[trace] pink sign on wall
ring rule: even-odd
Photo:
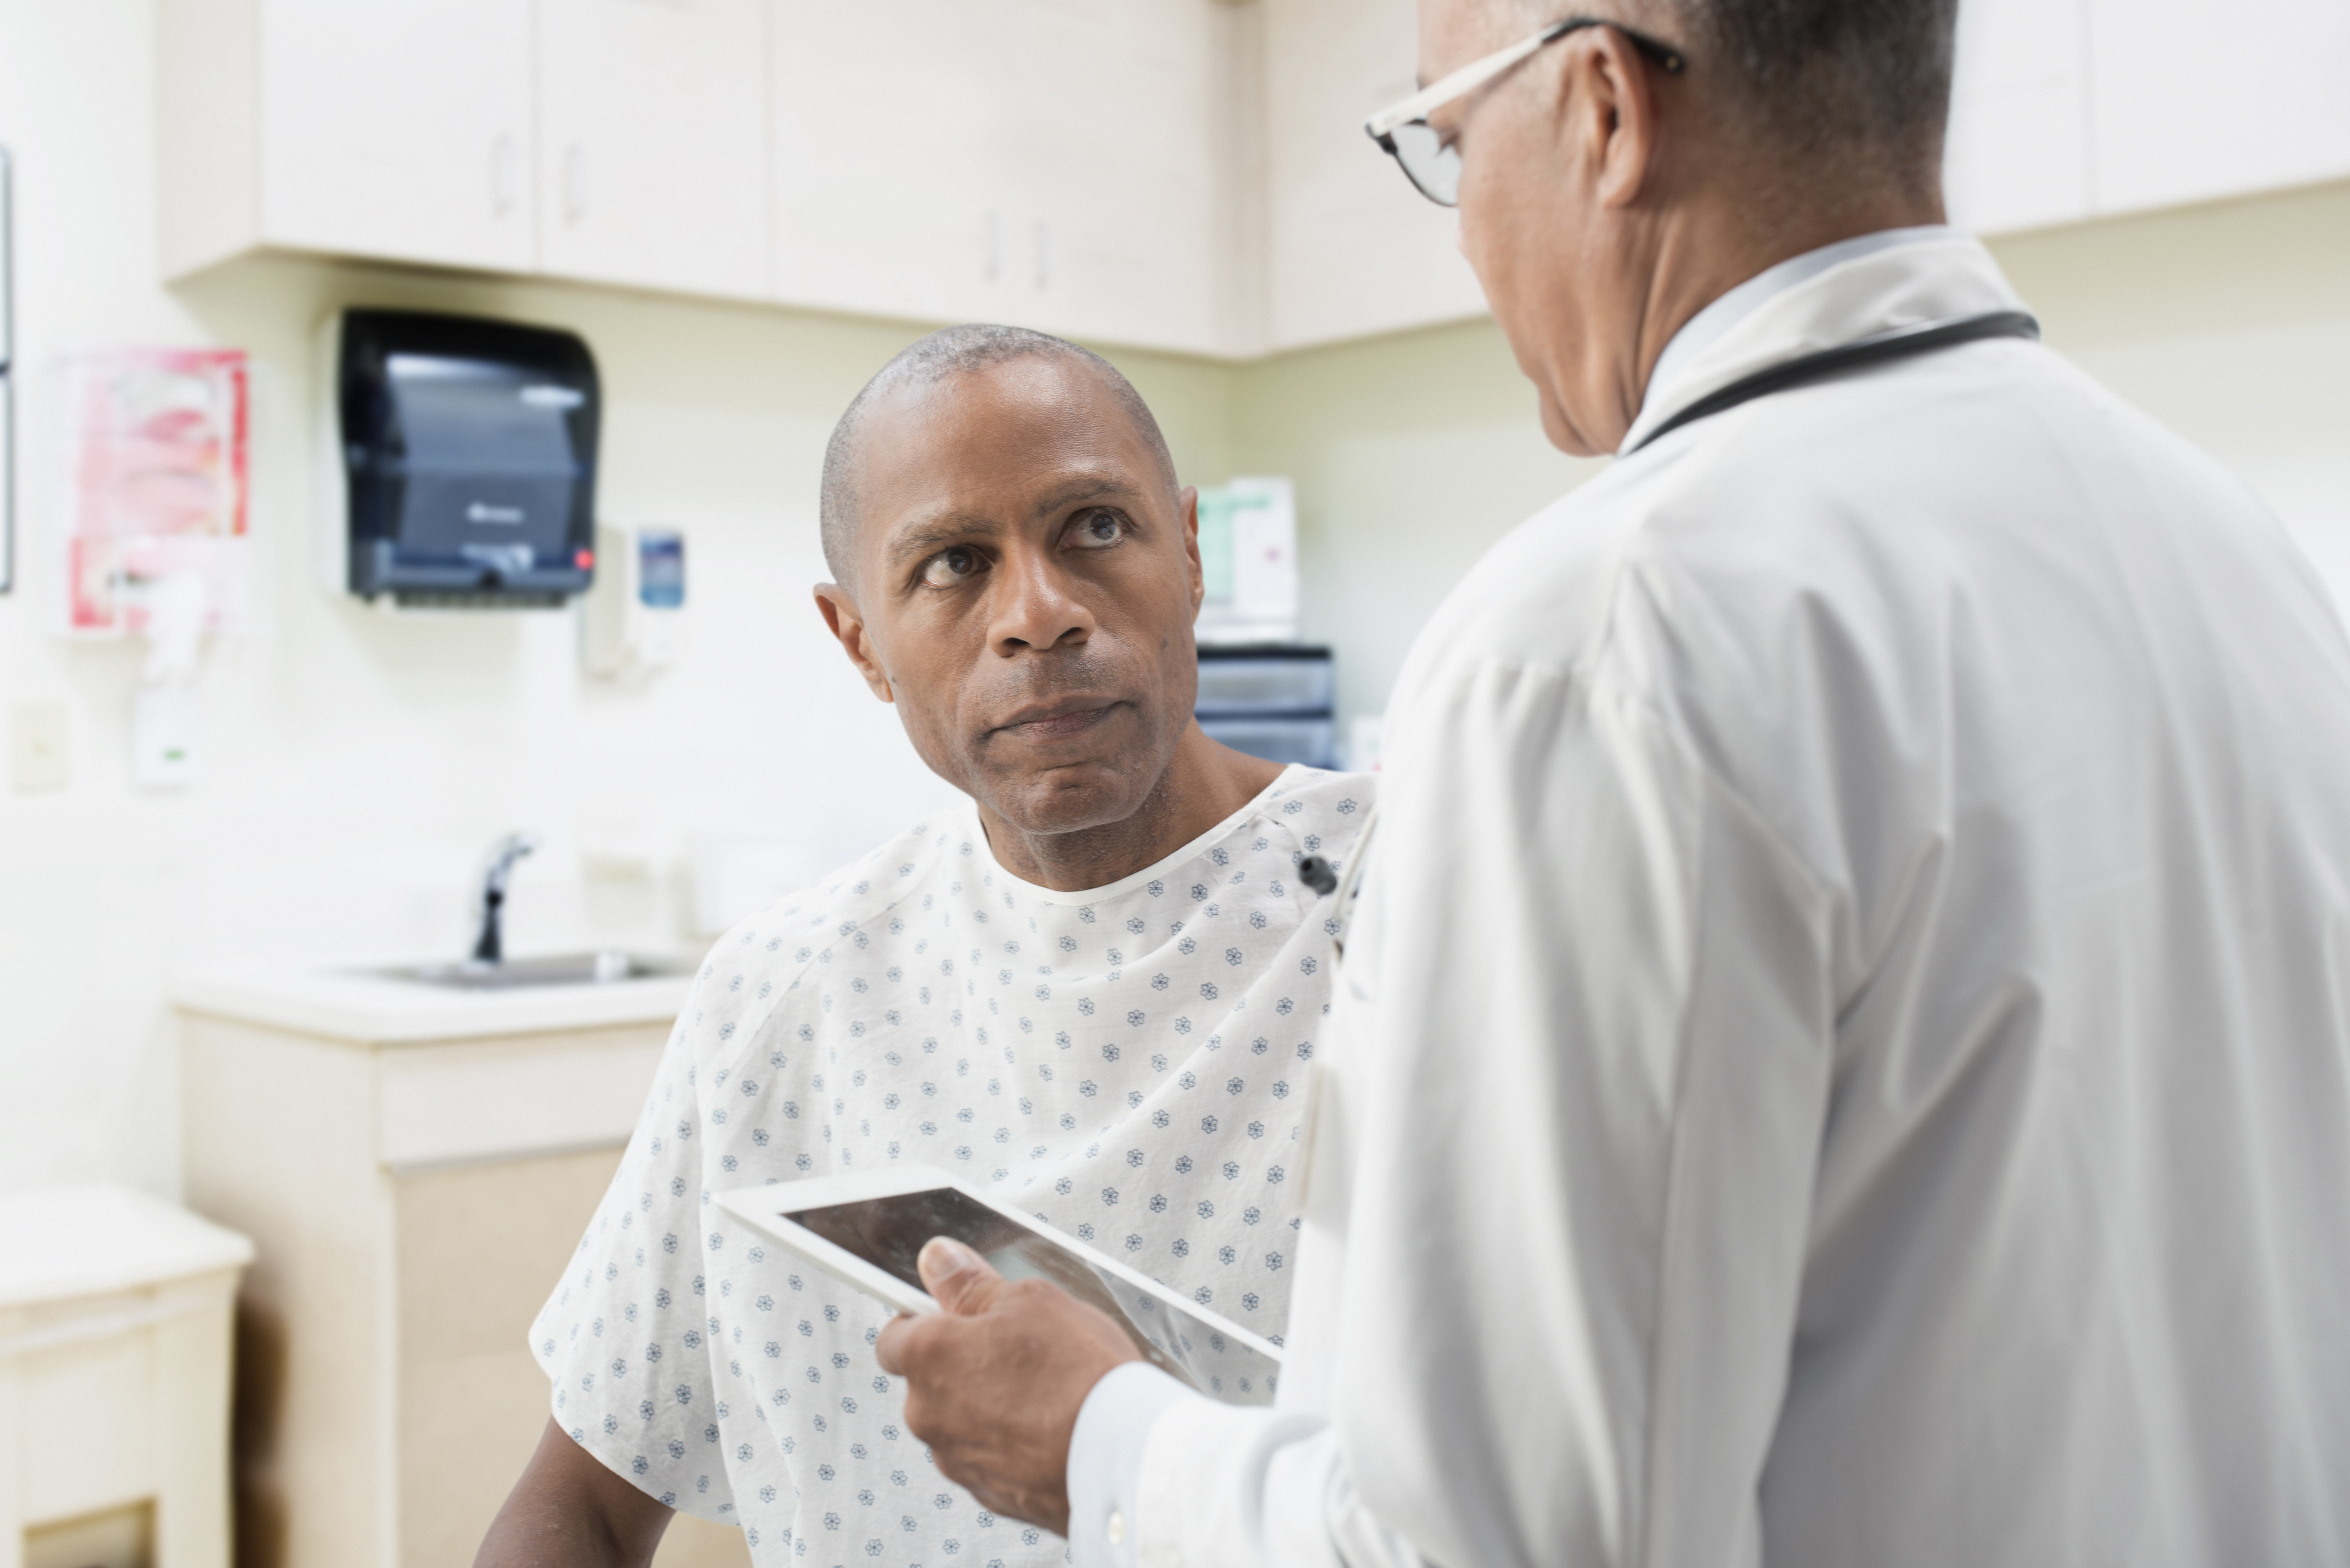
[[[239,630],[244,618],[249,494],[250,371],[245,354],[233,349],[120,348],[76,355],[66,365],[67,627],[78,634],[108,636],[148,631],[157,585],[172,578],[192,577],[204,586],[204,630]]]

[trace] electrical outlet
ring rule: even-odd
[[[62,792],[69,786],[70,773],[68,713],[65,704],[53,702],[25,702],[13,705],[10,719],[9,745],[9,771],[12,788],[18,794]]]

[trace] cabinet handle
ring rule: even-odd
[[[575,143],[567,150],[564,169],[564,203],[567,221],[577,222],[584,216],[587,207],[587,199],[584,148]]]
[[[494,212],[500,216],[514,211],[518,194],[518,161],[516,142],[514,135],[502,133],[493,140],[493,192]]]
[[[1035,224],[1035,286],[1041,290],[1048,286],[1051,280],[1051,253],[1049,223],[1045,218],[1038,217]]]

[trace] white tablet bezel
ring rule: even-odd
[[[721,1192],[714,1199],[723,1210],[816,1268],[906,1314],[931,1314],[942,1310],[931,1296],[787,1218],[785,1212],[899,1196],[944,1188],[953,1189],[1104,1272],[1280,1366],[1284,1358],[1278,1346],[1071,1236],[973,1188],[942,1168],[924,1166],[900,1166],[883,1170],[805,1179]]]

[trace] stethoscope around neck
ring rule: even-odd
[[[1619,455],[1630,456],[1672,431],[1763,396],[1801,386],[1844,372],[1985,339],[2010,337],[2037,340],[2042,333],[2036,318],[2021,310],[2000,310],[1900,326],[1764,368],[1727,385],[1676,411]]]

